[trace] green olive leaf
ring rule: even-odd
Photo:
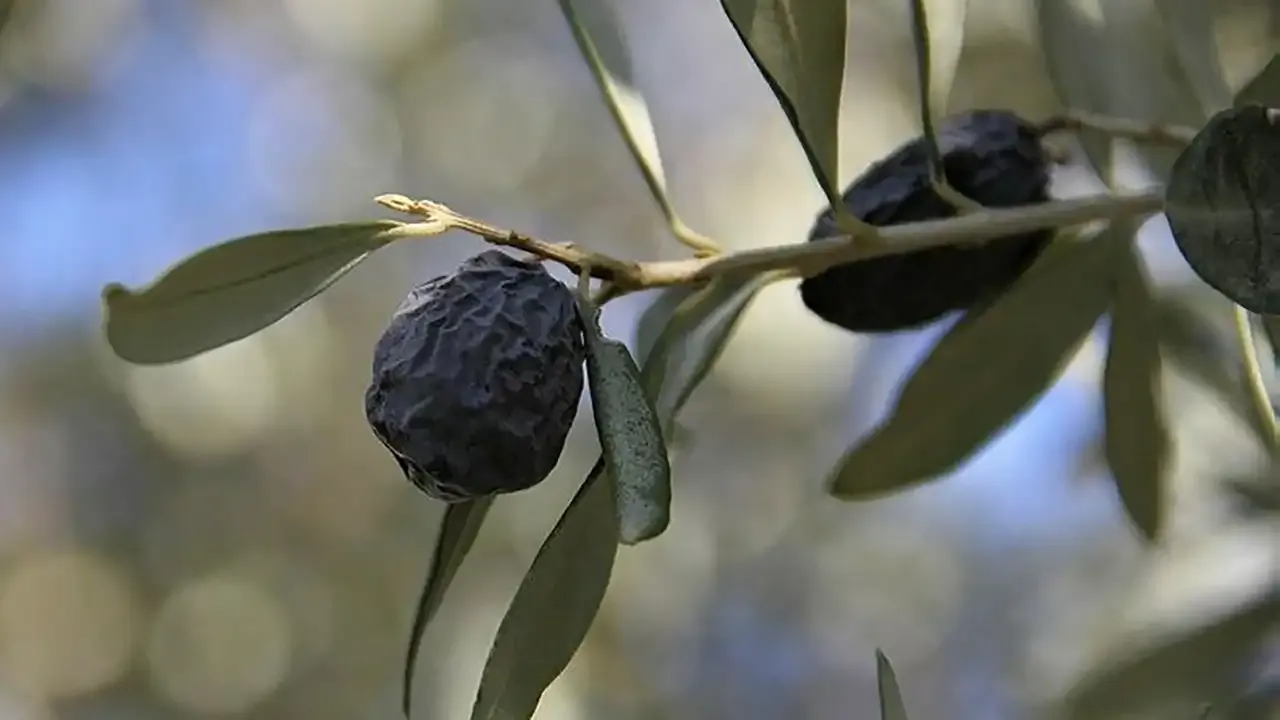
[[[654,292],[654,299],[641,314],[637,322],[634,339],[635,355],[637,361],[643,365],[647,360],[656,344],[677,310],[685,300],[708,285],[704,283],[699,285],[689,284],[664,287]]]
[[[1108,350],[1103,379],[1105,418],[1105,453],[1122,505],[1133,524],[1148,541],[1156,541],[1163,526],[1165,477],[1171,445],[1164,415],[1161,384],[1162,370],[1157,316],[1151,290],[1142,265],[1142,260],[1133,242],[1124,242],[1117,237],[1120,246],[1111,309]],[[1133,235],[1135,224],[1117,222],[1112,228],[1118,233]]]
[[[1110,40],[1105,25],[1086,15],[1079,4],[1068,0],[1035,0],[1036,23],[1051,83],[1061,103],[1074,110],[1105,114],[1110,110],[1108,77],[1109,56],[1107,50]],[[1112,139],[1097,130],[1085,129],[1075,134],[1082,149],[1097,175],[1108,179],[1113,173],[1114,156]]]
[[[625,344],[602,335],[595,312],[584,301],[579,303],[583,314],[587,349],[587,372],[597,430],[607,469],[615,484],[620,543],[631,545],[658,537],[669,525],[671,497],[671,468],[660,422],[642,384],[639,368]]]
[[[1199,703],[1212,698],[1252,660],[1268,634],[1280,628],[1280,586],[1271,585],[1231,610],[1188,627],[1149,632],[1130,649],[1107,658],[1079,681],[1068,694],[1065,702],[1066,718],[1084,720],[1112,717],[1130,717],[1134,713],[1152,706],[1162,707],[1174,700],[1184,698],[1190,703]]]
[[[686,244],[700,250],[715,250],[714,243],[689,228],[678,215],[669,197],[656,134],[644,97],[636,87],[629,52],[613,0],[559,0],[559,4],[579,48],[594,77],[613,118],[647,184],[653,198],[666,219],[674,235]]]
[[[180,361],[243,338],[276,322],[335,282],[375,250],[395,239],[391,232],[402,223],[385,221],[268,232],[238,238],[204,249],[172,267],[150,286],[136,292],[114,282],[103,289],[106,339],[116,354],[125,360],[142,366]]]
[[[1273,57],[1237,95],[1235,101],[1235,107],[1241,107],[1247,105],[1261,105],[1271,107],[1280,107],[1280,52]]]
[[[978,316],[952,327],[905,383],[887,420],[844,455],[829,479],[830,493],[844,500],[864,500],[912,488],[957,468],[1033,404],[1051,386],[1108,305],[1115,252],[1112,238],[1106,235],[1082,242],[1061,242],[1051,249],[1007,293]]]
[[[426,629],[442,603],[446,592],[479,533],[493,501],[493,497],[484,497],[471,501],[449,504],[446,509],[437,534],[430,567],[415,610],[403,675],[402,708],[406,718],[411,717],[412,684],[422,639]]]
[[[536,555],[500,625],[481,677],[478,695],[471,714],[471,720],[530,720],[546,688],[561,674],[582,643],[595,618],[609,584],[618,544],[618,525],[613,491],[614,485],[602,459],[597,462]]]
[[[766,273],[749,277],[721,276],[681,302],[645,357],[641,377],[647,396],[654,405],[665,436],[670,437],[677,416],[689,399],[717,362],[748,306],[765,286],[782,278],[783,274]]]
[[[962,195],[948,183],[936,133],[934,107],[944,105],[963,42],[956,43],[953,57],[934,57],[930,16],[925,0],[911,0],[912,31],[917,81],[917,103],[921,119],[924,142],[930,165],[932,180],[941,197],[958,208],[976,209],[981,207],[978,203]],[[947,24],[935,23],[934,27],[940,30],[963,33],[964,16],[966,11],[966,1],[935,0],[935,5],[942,9],[959,8],[959,31],[952,31],[956,18],[946,18]],[[937,80],[938,68],[946,72],[948,61],[950,77],[945,82]]]
[[[894,670],[888,658],[881,650],[876,649],[877,667],[877,680],[881,720],[908,720],[904,704]]]
[[[1280,216],[1273,210],[1280,198],[1280,186],[1273,181],[1275,163],[1280,157],[1280,114],[1259,106],[1246,106],[1218,112],[1176,159],[1165,193],[1165,211],[1176,245],[1192,270],[1205,282],[1248,311],[1261,314],[1280,314],[1280,253],[1271,241],[1280,229]]]
[[[805,153],[814,175],[843,227],[852,232],[869,232],[867,224],[854,218],[842,202],[838,181],[839,114],[846,60],[847,22],[847,0],[721,0],[721,4],[733,27],[781,106]]]
[[[1165,35],[1190,88],[1206,117],[1232,105],[1232,92],[1225,78],[1215,33],[1215,19],[1211,3],[1205,0],[1155,0],[1155,5],[1165,28]]]

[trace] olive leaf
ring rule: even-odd
[[[1246,105],[1261,105],[1271,107],[1280,106],[1280,53],[1277,53],[1245,86],[1237,95],[1235,101],[1236,108]]]
[[[874,234],[874,230],[851,214],[842,202],[838,179],[839,113],[845,71],[847,30],[847,0],[721,0],[721,4],[733,27],[781,106],[805,153],[814,175],[835,212],[842,229]]]
[[[1061,103],[1074,110],[1106,114],[1109,110],[1109,62],[1107,49],[1109,40],[1106,27],[1085,15],[1079,4],[1070,0],[1036,0],[1035,8],[1040,44],[1044,54],[1051,83]],[[1085,129],[1076,134],[1083,151],[1099,177],[1108,178],[1113,172],[1113,145],[1111,138],[1096,130]]]
[[[612,480],[602,459],[597,462],[536,555],[497,630],[495,640],[483,670],[477,697],[471,715],[472,720],[530,720],[546,688],[560,675],[582,643],[595,618],[609,584],[618,544],[618,527]]]
[[[1129,518],[1147,540],[1156,540],[1163,526],[1165,472],[1169,463],[1170,441],[1164,416],[1161,387],[1161,358],[1154,300],[1137,248],[1131,240],[1137,228],[1134,223],[1116,222],[1112,227],[1120,258],[1115,270],[1114,294],[1112,298],[1108,349],[1103,382],[1105,417],[1105,455],[1123,506]]]
[[[616,11],[613,0],[559,0],[559,4],[578,46],[596,81],[605,101],[654,199],[676,237],[689,246],[706,251],[715,250],[714,243],[689,228],[677,214],[668,196],[665,176],[655,131],[644,97],[636,88],[629,52]]]
[[[645,357],[641,377],[647,395],[656,410],[664,435],[670,437],[676,417],[718,360],[750,303],[765,286],[784,276],[777,273],[765,273],[749,277],[720,276],[696,293],[688,297],[679,305]]]
[[[590,307],[585,298],[580,297],[580,310],[583,317],[587,349],[587,371],[595,420],[607,471],[614,480],[619,539],[623,544],[632,545],[657,537],[669,524],[671,497],[671,469],[659,419],[643,388],[638,366],[625,344],[603,335],[598,323],[598,311]]]
[[[917,81],[917,102],[922,125],[924,146],[928,157],[933,184],[942,197],[957,208],[977,209],[981,205],[962,195],[948,184],[944,165],[935,127],[934,106],[944,104],[950,89],[950,78],[944,83],[937,79],[937,66],[942,63],[942,70],[953,77],[955,66],[958,62],[962,42],[955,44],[956,48],[952,57],[935,58],[930,25],[930,14],[926,8],[926,0],[911,0],[912,31]],[[941,6],[946,9],[958,4],[959,10],[959,33],[963,35],[963,20],[966,9],[964,0],[942,0]],[[955,22],[955,18],[947,18],[948,24],[937,23],[935,27],[948,28]]]
[[[1268,634],[1280,628],[1280,587],[1272,586],[1231,610],[1192,627],[1154,633],[1136,648],[1107,659],[1078,682],[1067,695],[1065,702],[1066,718],[1091,719],[1122,716],[1142,708],[1184,698],[1190,702],[1200,702],[1213,697],[1247,665]]]
[[[876,649],[877,667],[877,681],[881,720],[909,720],[897,681],[895,672],[888,658],[881,650]]]
[[[1225,78],[1215,34],[1215,19],[1210,0],[1155,0],[1155,5],[1163,23],[1168,42],[1189,85],[1206,117],[1232,105],[1232,93]]]
[[[126,361],[144,365],[176,362],[243,338],[274,323],[337,281],[375,250],[395,239],[391,232],[402,224],[385,221],[268,232],[238,238],[204,249],[174,266],[148,287],[136,292],[114,282],[103,289],[106,339],[116,354]]]
[[[1280,186],[1272,181],[1275,164],[1280,157],[1280,115],[1259,106],[1248,106],[1218,112],[1176,159],[1165,193],[1165,211],[1176,245],[1189,265],[1202,280],[1245,309],[1260,314],[1280,314],[1280,253],[1271,241],[1280,230],[1280,217],[1272,209],[1280,200]]]
[[[1047,390],[1106,308],[1110,297],[1114,245],[1110,237],[1100,236],[1088,241],[1064,243],[1051,249],[1007,293],[978,316],[952,327],[905,383],[888,418],[842,457],[828,480],[831,494],[845,500],[864,500],[913,487],[956,469],[1027,409]]]
[[[654,292],[654,299],[639,316],[636,327],[634,340],[635,356],[638,362],[643,365],[647,360],[658,339],[666,328],[677,310],[686,299],[707,286],[703,283],[699,285],[691,284],[676,285],[662,288]]]
[[[445,595],[463,561],[470,550],[488,513],[494,498],[490,496],[470,501],[447,505],[436,539],[429,571],[415,610],[403,675],[402,708],[406,718],[410,717],[412,697],[412,685],[418,656],[424,632],[442,603]]]

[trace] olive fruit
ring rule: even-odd
[[[520,260],[493,249],[470,258],[450,274],[416,285],[396,312],[375,347],[371,381],[365,395],[366,417],[375,435],[395,456],[407,478],[428,496],[451,503],[526,489],[546,479],[558,461],[583,392],[585,355],[583,329],[572,292],[536,262]]]
[[[800,282],[801,299],[809,310],[826,321],[853,332],[872,333],[912,329],[937,320],[949,312],[974,308],[997,297],[1028,269],[1054,236],[1052,229],[993,239],[985,243],[948,246],[873,258],[834,266]],[[971,199],[987,207],[1012,207],[1048,201],[1050,159],[1036,127],[1012,113],[995,110],[978,110],[951,116],[937,125],[936,136],[948,185]],[[881,226],[948,218],[957,211],[933,190],[926,142],[918,137],[870,167],[844,192],[843,201],[853,215],[872,225]],[[828,207],[817,219],[808,239],[812,241],[846,234],[837,227],[834,213]]]

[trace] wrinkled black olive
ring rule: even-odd
[[[1052,230],[994,239],[986,243],[949,246],[837,265],[801,282],[800,289],[803,304],[822,319],[853,332],[872,333],[912,329],[932,322],[952,311],[970,309],[996,298],[1027,270],[1052,239]],[[1048,201],[1050,157],[1042,145],[1038,128],[1008,111],[980,110],[952,116],[939,124],[936,133],[948,183],[959,192],[987,207],[1012,207]],[[957,212],[932,189],[927,151],[923,140],[916,138],[869,168],[845,191],[843,199],[852,214],[872,225],[883,226],[953,217]],[[818,216],[809,241],[844,235],[836,226],[834,214],[829,207]]]
[[[427,495],[450,503],[527,489],[546,479],[558,461],[583,391],[585,350],[583,332],[572,292],[536,262],[519,260],[494,249],[470,258],[451,273],[414,287],[375,346],[372,379],[365,396],[366,416],[374,433],[396,458],[408,479]]]
[[[1178,248],[1198,277],[1245,309],[1261,314],[1280,315],[1280,171],[1280,111],[1253,105],[1221,111],[1211,119],[1174,163],[1165,193],[1165,213]]]

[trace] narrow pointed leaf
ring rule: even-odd
[[[918,93],[917,103],[933,181],[944,198],[958,207],[980,207],[977,203],[961,195],[948,184],[934,124],[936,107],[943,105],[950,88],[950,80],[954,75],[954,66],[959,60],[960,43],[956,43],[954,57],[935,57],[933,37],[948,32],[957,32],[962,36],[965,7],[964,0],[934,0],[933,5],[940,10],[948,10],[959,5],[959,31],[953,30],[955,18],[944,17],[940,11],[938,19],[934,20],[926,6],[928,0],[911,0],[912,29]],[[951,62],[951,68],[942,67],[950,75],[944,80],[938,78],[938,64]]]
[[[635,357],[640,364],[645,364],[659,337],[661,336],[677,310],[686,299],[706,287],[706,284],[698,285],[689,284],[666,287],[655,292],[654,301],[640,314],[634,337]]]
[[[448,505],[439,529],[428,574],[418,601],[413,620],[403,677],[402,708],[406,718],[411,717],[412,686],[423,634],[440,606],[448,589],[463,561],[470,550],[493,502],[493,497],[484,497],[476,500]]]
[[[750,303],[765,286],[781,278],[778,274],[766,274],[749,277],[720,277],[684,300],[672,315],[666,327],[655,341],[644,362],[641,377],[648,397],[654,406],[665,435],[669,437],[678,414],[718,360]]]
[[[978,317],[953,326],[905,383],[888,418],[841,459],[828,482],[832,494],[845,500],[868,499],[913,487],[956,469],[1025,411],[1049,388],[1108,305],[1115,245],[1104,236],[1051,249],[1016,285]]]
[[[1238,107],[1246,105],[1261,105],[1269,107],[1280,107],[1280,52],[1272,57],[1269,61],[1259,72],[1236,96],[1235,105]]]
[[[1232,105],[1232,94],[1223,70],[1215,34],[1215,19],[1210,0],[1155,0],[1155,4],[1165,28],[1165,34],[1182,72],[1206,117]]]
[[[809,161],[812,171],[832,206],[839,211],[844,209],[838,186],[838,146],[839,112],[844,77],[847,28],[847,0],[721,0],[721,4],[738,35],[782,107]]]
[[[1280,628],[1280,587],[1273,586],[1232,610],[1193,627],[1166,632],[1142,642],[1140,647],[1106,660],[1079,682],[1067,696],[1065,716],[1071,720],[1126,716],[1183,697],[1191,703],[1210,699],[1252,660],[1268,634]]]
[[[1100,23],[1084,14],[1079,4],[1070,0],[1035,0],[1036,22],[1049,76],[1055,92],[1063,105],[1076,110],[1105,114],[1109,112],[1108,62],[1106,30]],[[1084,130],[1076,134],[1082,149],[1099,177],[1109,178],[1113,169],[1113,145],[1111,139],[1098,131]]]
[[[669,197],[658,141],[646,101],[636,85],[629,52],[613,0],[560,0],[559,4],[577,44],[601,91],[603,98],[644,178],[652,196],[675,235],[685,243],[702,250],[714,249],[714,244],[693,231],[679,218]]]
[[[877,665],[877,680],[881,720],[908,720],[904,704],[894,670],[888,658],[881,650],[877,649],[876,653]]]
[[[596,310],[582,305],[587,346],[587,370],[594,414],[607,472],[614,480],[620,542],[629,546],[659,536],[668,527],[671,501],[671,469],[659,419],[646,395],[640,377],[640,371],[628,348],[622,343],[603,335],[598,324]]]
[[[1170,444],[1163,408],[1161,385],[1162,370],[1156,313],[1150,287],[1144,272],[1141,258],[1133,244],[1116,237],[1123,246],[1119,252],[1111,311],[1108,352],[1103,383],[1105,414],[1105,454],[1122,504],[1131,521],[1148,541],[1156,540],[1163,525],[1165,473],[1169,462]],[[1116,223],[1116,232],[1129,233],[1133,228],[1122,228],[1126,223]]]
[[[482,674],[478,695],[471,714],[471,720],[529,720],[536,709],[544,691],[563,671],[584,640],[607,590],[618,545],[618,529],[612,479],[605,470],[603,459],[598,461],[535,557],[501,623]]]
[[[276,231],[237,238],[203,250],[172,267],[150,286],[136,292],[114,283],[104,287],[105,335],[118,357],[137,364],[161,364],[179,361],[235,341],[271,325],[334,283],[372,252],[393,239],[389,232],[401,224],[388,221]]]

